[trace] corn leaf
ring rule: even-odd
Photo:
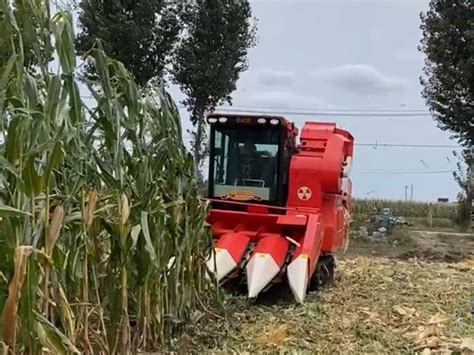
[[[145,240],[146,249],[150,257],[152,264],[156,264],[157,260],[157,257],[155,249],[152,242],[148,225],[148,215],[145,211],[141,211],[141,222],[142,234]]]
[[[2,335],[3,340],[10,348],[15,348],[16,344],[16,338],[18,319],[18,309],[21,298],[21,292],[26,274],[28,257],[33,253],[33,248],[28,246],[20,246],[15,249],[14,267],[15,269],[13,278],[9,286],[8,297],[3,310],[2,319],[2,326],[3,324]]]
[[[37,321],[35,325],[37,335],[42,345],[56,354],[67,354],[71,353],[76,354],[81,354],[77,348],[68,338],[65,334],[64,334],[41,314],[35,311],[35,317]]]
[[[0,203],[0,217],[15,217],[26,216],[30,216],[32,215],[28,212],[17,209]]]
[[[2,341],[0,341],[0,351],[2,355],[8,355],[9,349],[7,345]]]

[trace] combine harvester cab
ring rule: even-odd
[[[212,226],[215,248],[207,263],[209,269],[221,284],[232,278],[239,278],[247,283],[249,297],[255,297],[276,282],[287,281],[298,303],[302,303],[310,286],[317,287],[331,280],[333,276],[335,264],[332,254],[347,247],[351,206],[351,182],[349,176],[352,160],[354,139],[348,131],[337,128],[335,124],[310,122],[305,124],[301,133],[299,146],[295,145],[298,131],[293,124],[282,117],[214,114],[207,117],[211,127],[210,163],[208,197],[212,206],[208,221]]]

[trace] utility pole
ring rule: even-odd
[[[410,193],[410,201],[413,201],[413,190],[414,188],[412,183]]]
[[[407,185],[405,185],[405,201],[409,200],[408,199],[408,190],[409,186]]]

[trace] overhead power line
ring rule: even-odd
[[[356,175],[377,176],[384,175],[382,176],[407,175],[414,175],[435,174],[440,174],[453,173],[453,170],[422,170],[418,171],[363,171],[359,172],[355,171],[350,174],[352,174]]]
[[[428,113],[419,113],[397,112],[392,113],[386,112],[338,112],[334,110],[305,111],[285,110],[271,110],[273,111],[265,110],[249,110],[237,108],[230,109],[224,108],[225,109],[220,108],[215,111],[217,113],[221,112],[224,113],[248,113],[266,115],[264,114],[273,115],[283,115],[306,116],[314,115],[325,116],[352,117],[427,117],[431,115]]]
[[[440,145],[416,144],[394,143],[387,143],[389,144],[381,143],[355,143],[356,146],[367,147],[372,147],[395,148],[452,148],[456,149],[457,148],[461,148],[460,146],[456,145]],[[187,140],[191,139],[193,137],[189,135],[184,135],[183,138]]]
[[[306,115],[319,114],[339,116],[340,115],[359,116],[431,116],[430,112],[424,109],[379,109],[357,108],[338,108],[334,109],[326,108],[326,109],[302,107],[303,108],[288,108],[275,106],[245,105],[237,105],[233,106],[225,106],[216,108],[216,112],[222,111],[225,112],[242,112],[268,114],[283,114]],[[93,99],[93,95],[81,95],[82,98]],[[183,104],[176,105],[181,108],[187,108]]]
[[[354,145],[358,146],[375,147],[387,147],[391,148],[391,147],[412,148],[461,148],[457,145],[440,145],[418,144],[413,144],[391,143],[357,143]]]
[[[429,112],[420,110],[405,110],[361,109],[327,109],[323,110],[315,109],[288,109],[266,106],[229,106],[229,107],[216,108],[216,113],[222,112],[225,113],[248,113],[253,114],[288,115],[306,115],[336,116],[359,117],[428,117],[432,115]],[[82,98],[93,99],[93,96],[81,95]],[[184,105],[178,104],[178,108],[186,108]],[[253,109],[245,109],[245,107],[249,107]],[[257,108],[261,108],[264,110],[257,110]]]
[[[351,117],[427,117],[431,115],[428,113],[404,113],[366,112],[367,113],[359,112],[330,112],[330,110],[326,111],[309,111],[305,112],[301,111],[280,110],[276,111],[254,110],[235,109],[216,109],[216,113],[239,113],[277,115],[292,115],[296,116],[301,115],[308,116],[312,115],[327,116],[335,116],[342,117],[340,116]]]
[[[381,113],[416,113],[431,114],[425,109],[380,109],[358,108],[333,108],[335,109],[327,108],[323,109],[319,108],[314,108],[303,107],[299,108],[291,107],[285,107],[257,105],[233,105],[229,106],[222,106],[218,109],[232,110],[233,109],[248,109],[246,108],[255,109],[260,109],[272,111],[288,110],[295,111],[314,111],[347,112],[358,112]]]
[[[233,105],[231,106],[222,106],[217,108],[217,110],[237,110],[258,109],[272,111],[292,111],[298,112],[303,111],[318,112],[325,111],[331,112],[366,113],[372,113],[376,114],[381,113],[386,113],[423,114],[429,115],[430,113],[425,109],[384,109],[356,108],[333,108],[335,109],[327,108],[323,109],[319,108],[302,107],[300,108],[275,106],[255,105]],[[91,95],[81,95],[82,98],[87,98],[92,99],[95,97]],[[187,107],[179,103],[177,106],[181,108],[185,108]]]

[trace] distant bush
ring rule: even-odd
[[[469,228],[471,221],[471,208],[472,210],[470,198],[467,197],[466,194],[463,193],[458,195],[458,202],[456,212],[457,212],[454,218],[455,223],[460,226],[463,230],[467,230]]]
[[[430,221],[431,220],[427,217],[407,217],[408,220],[411,225],[423,226],[424,227],[445,228],[451,228],[457,225],[455,219],[443,218],[434,218]]]

